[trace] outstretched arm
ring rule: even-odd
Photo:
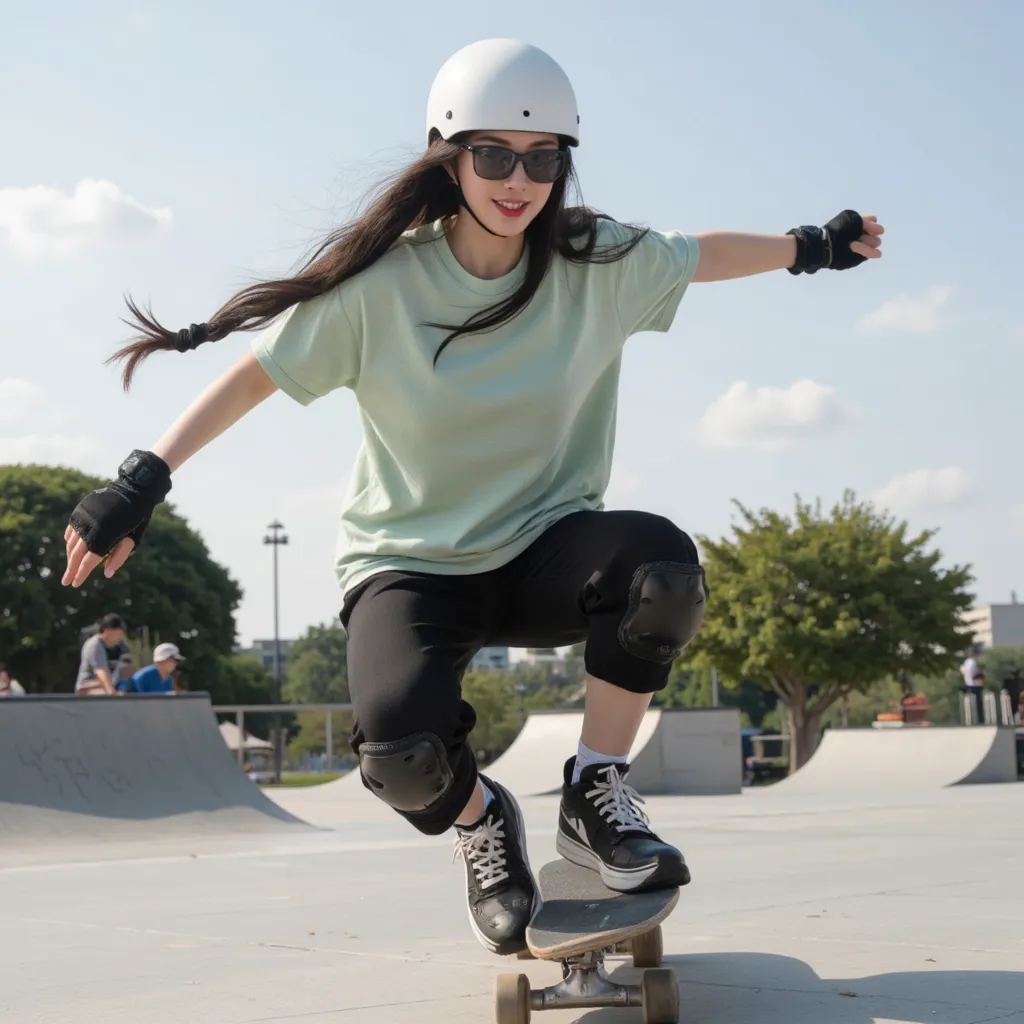
[[[160,472],[166,475],[175,471],[188,459],[220,435],[277,390],[277,386],[269,377],[253,354],[249,351],[227,370],[196,399],[144,457],[159,464]],[[65,533],[67,565],[61,584],[79,587],[96,567],[107,558],[106,576],[111,576],[125,563],[136,543],[129,535],[119,541],[108,556],[90,549],[83,534],[98,533],[98,518],[111,518],[119,507],[122,515],[133,515],[133,507],[125,495],[114,496],[109,486],[87,497],[74,512]],[[82,508],[99,493],[108,503],[96,510]],[[137,507],[146,512],[147,505],[143,500]],[[147,513],[142,528],[149,523]],[[170,487],[169,481],[160,499]]]
[[[699,245],[699,262],[693,281],[704,282],[734,279],[781,269],[813,272],[820,266],[844,270],[864,260],[881,257],[881,239],[884,229],[875,216],[862,217],[848,212],[837,216],[823,228],[809,230],[823,232],[822,239],[808,238],[792,233],[781,235],[750,234],[735,232],[710,232],[696,235]],[[822,242],[829,261],[819,263],[813,250],[818,241]],[[798,261],[803,261],[806,266],[798,267]]]

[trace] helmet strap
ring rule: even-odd
[[[476,222],[480,226],[491,235],[495,237],[505,237],[487,227],[474,212],[466,199],[457,176],[453,174],[453,178],[457,193],[458,200],[460,207],[466,209]]]

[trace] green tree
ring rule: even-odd
[[[586,643],[582,642],[571,647],[566,653],[563,660],[563,671],[567,680],[571,683],[578,684],[582,683],[586,673],[584,661]]]
[[[338,625],[321,625],[313,625],[289,648],[283,692],[284,701],[295,703],[350,703],[347,670],[347,633]]]
[[[295,723],[297,733],[288,745],[289,755],[293,761],[298,761],[304,753],[317,754],[326,753],[327,748],[326,737],[327,712],[319,711],[306,711],[295,713]],[[340,762],[351,761],[354,757],[350,744],[352,717],[350,712],[331,712],[332,756],[335,766]]]
[[[935,530],[911,536],[906,525],[847,494],[827,513],[798,499],[792,518],[767,509],[756,514],[736,502],[742,520],[730,536],[718,542],[700,536],[711,594],[703,627],[687,652],[688,664],[716,667],[727,680],[750,680],[773,692],[785,704],[792,746],[790,770],[795,771],[812,755],[819,741],[823,714],[838,700],[900,670],[934,676],[953,666],[971,641],[961,625],[961,615],[971,604],[969,569],[962,566],[940,569],[941,551],[927,549]]]
[[[1019,668],[1024,671],[1024,646],[996,646],[986,650],[978,660],[986,675],[986,687],[997,692],[1002,689],[1004,680],[1014,668]]]
[[[520,709],[520,698],[515,689],[515,678],[511,672],[473,669],[465,674],[462,681],[462,698],[470,703],[476,712],[477,721],[470,737],[470,742],[481,764],[486,766],[503,753],[515,738],[522,727],[523,713]]]
[[[67,692],[73,689],[84,631],[110,610],[122,613],[134,638],[147,626],[151,646],[163,640],[177,643],[185,653],[188,685],[192,690],[208,690],[219,700],[225,670],[221,657],[234,649],[235,615],[242,591],[225,569],[212,560],[203,541],[167,502],[157,508],[143,543],[111,580],[96,570],[81,588],[63,587],[61,581],[66,563],[64,535],[70,513],[83,496],[106,482],[74,470],[33,465],[0,466],[0,657],[9,662],[22,682],[35,692]]]
[[[654,695],[652,702],[653,708],[685,708],[713,706],[712,670],[706,665],[694,665],[681,658],[673,664],[666,687]],[[777,703],[777,697],[751,681],[743,680],[736,682],[719,678],[719,707],[736,707],[741,713],[741,726],[761,727],[766,715],[772,711]]]

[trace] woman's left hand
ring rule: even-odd
[[[876,215],[862,215],[863,232],[858,239],[849,243],[849,247],[851,251],[867,259],[876,259],[882,257],[881,247],[882,241],[881,237],[885,229],[879,222]]]

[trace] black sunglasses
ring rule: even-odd
[[[502,146],[461,144],[461,148],[472,153],[474,170],[479,177],[488,180],[504,180],[512,175],[518,162],[522,162],[526,174],[533,181],[539,183],[554,183],[568,170],[569,154],[561,149],[537,149],[521,154]]]

